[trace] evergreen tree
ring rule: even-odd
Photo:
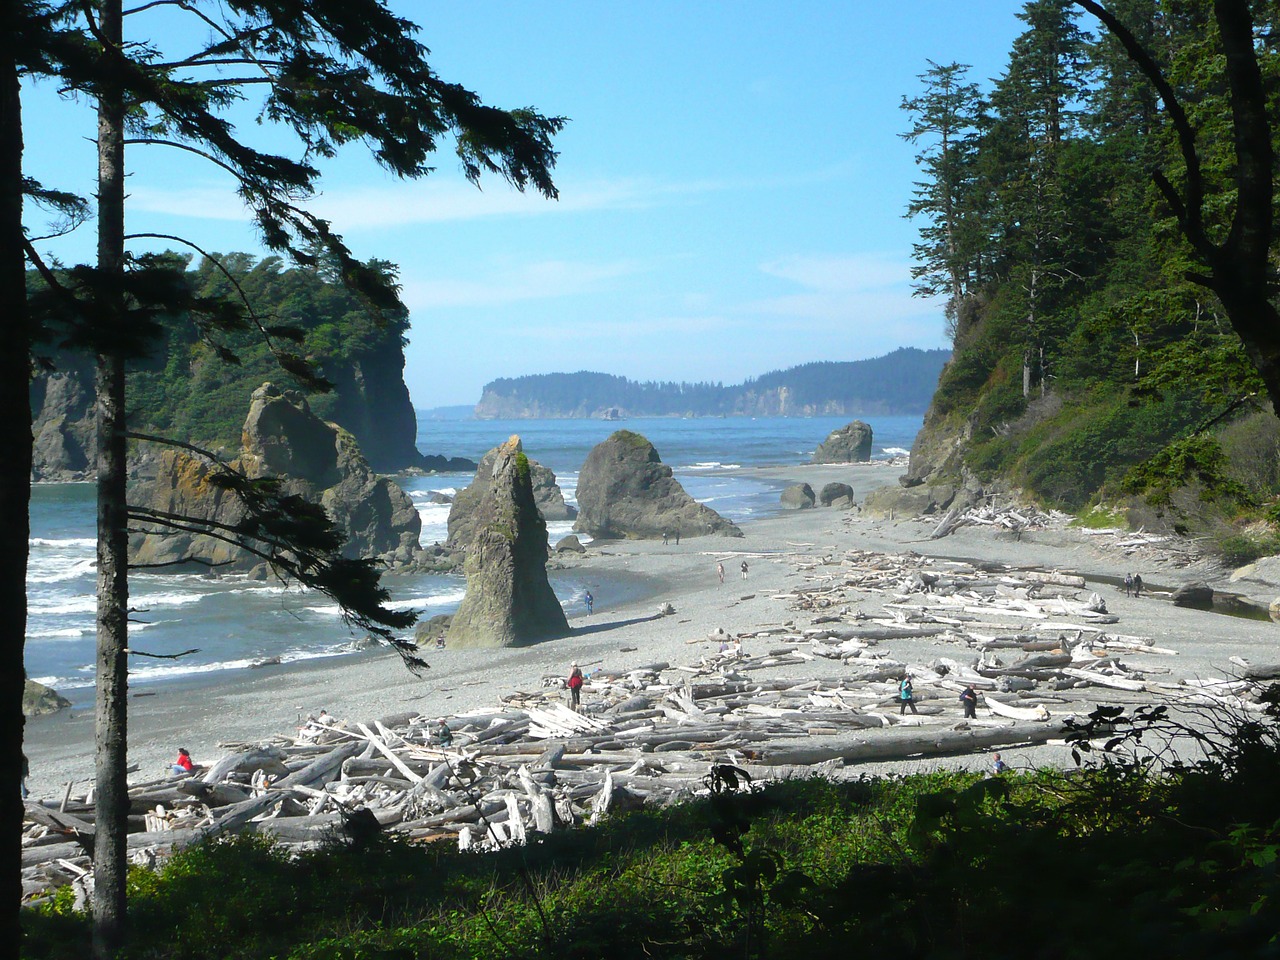
[[[929,60],[929,69],[919,76],[925,89],[919,96],[902,99],[902,108],[912,116],[911,128],[901,136],[912,144],[924,144],[915,161],[927,178],[918,183],[907,209],[907,217],[924,216],[928,221],[920,230],[921,242],[912,246],[918,263],[912,269],[916,295],[930,297],[946,295],[945,313],[949,338],[955,339],[961,305],[975,281],[977,255],[981,245],[982,231],[974,181],[980,129],[983,123],[984,104],[976,84],[966,81],[968,66],[953,62],[942,66]]]

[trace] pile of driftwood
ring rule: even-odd
[[[417,841],[446,840],[471,849],[516,843],[641,804],[669,804],[701,792],[713,765],[732,762],[759,778],[833,771],[842,765],[925,756],[957,755],[1057,739],[1068,715],[1082,713],[1103,687],[1109,700],[1173,694],[1199,702],[1256,710],[1257,680],[1174,681],[1159,661],[1177,654],[1146,639],[1114,632],[1115,618],[1081,578],[1063,572],[856,552],[804,561],[805,582],[783,596],[800,618],[737,635],[719,632],[689,641],[711,648],[696,664],[657,663],[623,672],[598,671],[588,678],[581,712],[568,708],[560,677],[547,677],[537,691],[512,693],[499,706],[441,718],[407,714],[365,723],[346,723],[322,713],[306,721],[295,735],[253,744],[224,744],[230,755],[193,776],[134,784],[129,852],[145,862],[204,837],[235,832],[268,833],[298,850],[389,829]],[[93,797],[71,798],[70,787],[59,803],[28,803],[23,856],[24,893],[31,898],[63,883],[85,884],[94,819]],[[964,719],[958,693],[970,684],[981,695],[976,719]],[[912,674],[916,713],[901,714],[898,681]],[[883,647],[929,640],[911,660],[895,659]],[[955,656],[939,656],[937,644],[955,645]]]
[[[930,539],[939,539],[948,535],[961,527],[970,525],[996,527],[1018,535],[1026,531],[1059,527],[1073,519],[1070,515],[1054,510],[1045,512],[1033,507],[1000,507],[991,502],[966,508],[954,507],[947,512],[930,533]]]

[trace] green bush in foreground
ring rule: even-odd
[[[449,844],[416,845],[388,838],[359,851],[341,846],[291,857],[262,837],[229,838],[181,852],[156,872],[135,870],[130,899],[130,958],[389,960],[396,958],[503,958],[849,957],[850,951],[900,957],[1105,957],[1131,955],[1270,957],[1280,955],[1280,885],[1276,874],[1280,835],[1273,799],[1280,793],[1280,749],[1270,721],[1239,722],[1205,763],[1157,770],[1148,760],[1115,761],[1073,773],[1047,772],[992,778],[956,773],[881,780],[783,782],[755,790],[735,768],[716,768],[710,797],[666,811],[643,811],[492,854],[460,854]],[[84,956],[88,922],[62,902],[29,914],[24,956],[48,960]],[[1117,710],[1094,718],[1133,740],[1168,719],[1160,713],[1128,719]]]

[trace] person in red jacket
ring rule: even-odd
[[[176,775],[187,775],[192,773],[194,769],[194,765],[187,748],[179,748],[178,756],[171,767],[172,773]]]
[[[576,711],[580,705],[580,695],[581,689],[584,683],[584,676],[576,661],[572,666],[572,671],[567,680],[567,684],[571,697],[571,705]]]

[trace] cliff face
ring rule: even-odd
[[[345,364],[331,366],[324,372],[336,386],[332,393],[311,398],[318,413],[351,433],[372,470],[386,473],[423,465],[423,458],[416,448],[417,421],[403,377],[404,356],[398,348],[366,353]],[[59,369],[34,376],[30,391],[33,414],[33,479],[39,481],[68,481],[93,477],[92,455],[95,442],[93,372],[89,363],[65,354],[55,359]],[[158,412],[143,405],[130,421],[135,428],[165,434],[169,430],[155,424]],[[220,445],[215,438],[191,432],[199,429],[198,425],[179,431],[175,438],[212,448]],[[191,380],[191,395],[199,393],[200,383]],[[252,385],[238,395],[244,397]]]

